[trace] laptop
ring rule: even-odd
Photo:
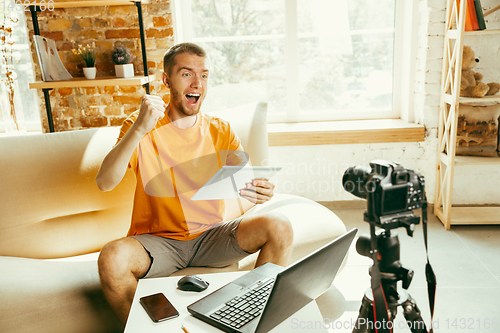
[[[341,236],[286,268],[271,263],[267,263],[249,272],[187,307],[188,311],[195,317],[226,332],[253,333],[268,332],[327,290],[331,285],[357,232],[355,228]]]
[[[281,167],[253,166],[246,165],[244,166],[222,166],[191,198],[191,200],[206,200],[229,199],[239,198],[238,189],[246,188],[245,184],[252,181],[254,179],[262,178],[269,179],[281,170]]]

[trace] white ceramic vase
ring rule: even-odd
[[[84,67],[83,70],[84,74],[87,79],[95,79],[96,75],[96,68],[94,67]]]
[[[134,69],[133,64],[124,64],[122,65],[115,65],[115,71],[116,77],[122,78],[133,77],[134,75]]]

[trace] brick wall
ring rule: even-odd
[[[40,35],[55,40],[62,62],[73,77],[83,77],[84,62],[70,50],[78,44],[86,45],[94,43],[98,54],[96,64],[97,76],[114,76],[114,64],[111,59],[111,52],[115,46],[122,45],[130,49],[137,56],[133,63],[135,75],[144,75],[138,19],[136,6],[125,6],[84,7],[57,9],[52,11],[38,12]],[[129,114],[138,109],[142,95],[146,92],[142,86],[107,86],[105,87],[75,88],[58,88],[50,91],[55,131],[63,131],[87,128],[120,125]],[[169,96],[168,91],[161,82],[161,71],[163,67],[163,54],[173,43],[172,15],[169,0],[149,0],[148,4],[142,4],[149,74],[157,74],[157,80],[151,84],[151,93],[161,96],[167,103]],[[43,94],[40,89],[41,115],[44,132],[49,132]],[[34,46],[31,45],[37,81],[41,81],[41,74]],[[33,24],[30,13],[26,12],[27,22],[31,42],[33,33]]]

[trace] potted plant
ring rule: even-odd
[[[115,71],[116,77],[126,78],[127,77],[134,77],[134,70],[132,62],[135,58],[135,57],[127,48],[120,46],[117,47],[116,46],[112,55],[112,59],[115,64]]]
[[[94,79],[96,76],[96,67],[95,69],[96,53],[95,48],[90,46],[87,44],[86,46],[78,45],[78,49],[72,49],[72,51],[75,55],[79,55],[84,61],[86,65],[86,66],[83,70],[84,74],[87,79]]]

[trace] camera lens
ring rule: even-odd
[[[342,183],[345,190],[350,193],[360,198],[366,199],[367,195],[365,189],[366,184],[367,180],[371,173],[371,169],[361,166],[354,167],[349,167],[345,172],[342,179]]]
[[[344,188],[347,192],[351,193],[354,191],[355,187],[355,183],[351,180],[351,176],[353,173],[354,167],[349,167],[345,172],[342,179],[342,183]]]

